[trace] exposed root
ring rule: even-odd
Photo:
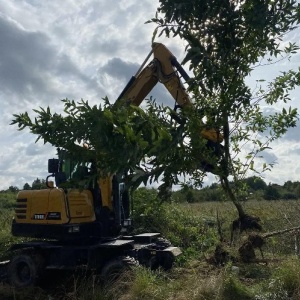
[[[231,229],[231,244],[233,241],[233,233],[238,230],[241,233],[248,230],[253,230],[260,231],[262,230],[262,226],[259,224],[260,218],[246,214],[244,214],[237,219],[232,222]]]
[[[257,234],[252,234],[250,235],[249,235],[247,240],[242,244],[238,251],[239,251],[239,254],[242,261],[246,263],[254,262],[256,259],[255,250],[257,247],[260,251],[263,259],[262,245],[263,246],[265,242],[265,241],[263,237]]]

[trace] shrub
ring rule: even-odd
[[[264,192],[264,196],[263,196],[265,200],[276,200],[280,199],[281,196],[278,190],[272,185],[268,185]]]
[[[183,257],[188,256],[198,256],[217,243],[217,237],[216,228],[208,226],[202,218],[188,212],[181,207],[166,203],[161,203],[151,189],[147,191],[145,189],[141,190],[138,190],[134,197],[134,201],[136,202],[133,219],[136,233],[151,231],[154,232],[160,232],[163,236],[171,241],[175,245],[181,247],[184,253]]]
[[[300,299],[300,264],[299,260],[292,259],[287,261],[283,263],[274,271],[272,280],[278,281],[280,280],[282,284],[282,288],[287,292],[288,296],[289,297],[293,297],[293,299]]]
[[[220,299],[225,300],[241,300],[241,299],[246,300],[250,300],[254,299],[252,294],[249,290],[246,285],[242,284],[240,280],[234,275],[233,274],[229,274],[225,279],[223,283],[223,288],[222,295]]]

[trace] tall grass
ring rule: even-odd
[[[12,192],[0,192],[0,258],[4,259],[7,258],[7,252],[6,252],[12,244],[18,240],[19,240],[11,235],[11,226],[13,218],[14,213],[14,209],[16,201],[16,193]]]

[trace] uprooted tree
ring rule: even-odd
[[[27,112],[15,115],[12,124],[18,124],[19,129],[28,128],[40,138],[85,160],[94,159],[104,174],[123,171],[129,174],[131,183],[136,187],[142,182],[162,181],[161,190],[165,196],[167,188],[184,180],[192,180],[194,184],[201,184],[205,175],[201,162],[208,162],[215,166],[213,172],[218,175],[226,194],[233,202],[239,213],[238,223],[248,222],[257,224],[256,219],[246,214],[240,202],[241,180],[251,171],[260,174],[273,166],[262,162],[255,162],[270,146],[272,142],[285,134],[288,128],[296,126],[297,118],[297,110],[289,106],[290,91],[300,84],[300,70],[293,70],[282,72],[270,82],[264,82],[262,78],[258,78],[256,89],[251,90],[247,83],[247,78],[251,75],[252,71],[291,57],[299,49],[296,44],[286,42],[285,38],[299,23],[300,10],[295,0],[249,0],[245,1],[193,0],[186,1],[170,0],[161,0],[155,18],[149,21],[158,24],[153,36],[164,34],[168,37],[178,37],[186,41],[186,53],[183,63],[188,63],[193,76],[188,82],[190,95],[194,102],[193,108],[175,112],[180,122],[175,122],[170,108],[161,106],[150,100],[145,110],[122,103],[112,104],[106,98],[103,105],[92,106],[86,101],[79,102],[64,100],[64,114],[54,113],[48,108],[35,110],[37,117],[33,120]],[[215,151],[213,156],[207,145],[207,140],[199,134],[206,127],[220,129],[224,137],[222,151]],[[77,146],[87,142],[91,151]],[[229,183],[233,179],[234,185]]]

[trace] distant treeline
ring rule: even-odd
[[[238,186],[233,185],[233,189],[236,189],[236,193],[240,201],[255,200],[277,200],[281,199],[286,200],[293,200],[300,199],[300,182],[298,181],[294,182],[290,181],[285,182],[282,186],[277,184],[267,183],[260,177],[253,176],[234,184]],[[186,186],[180,190],[173,193],[173,199],[177,202],[189,202],[216,201],[225,200],[223,191],[220,184],[214,183],[212,185],[199,189],[194,188]]]
[[[285,182],[282,186],[277,184],[267,183],[261,178],[256,176],[253,176],[245,179],[233,185],[233,189],[236,189],[236,193],[238,196],[239,200],[245,201],[254,199],[259,200],[277,200],[281,199],[286,200],[291,200],[300,199],[300,182],[298,181],[294,182],[290,181]],[[223,191],[220,184],[214,183],[212,185],[199,189],[194,188],[190,186],[185,186],[179,190],[172,192],[172,199],[177,202],[189,202],[216,201],[225,200]],[[37,178],[31,184],[25,183],[22,189],[25,190],[34,190],[47,188],[45,180]],[[1,191],[4,192],[16,192],[20,190],[17,186],[11,186],[6,190]]]
[[[43,179],[36,178],[32,183],[31,185],[27,183],[24,184],[23,188],[21,188],[21,189],[16,186],[8,186],[10,187],[6,190],[2,190],[1,192],[18,192],[20,190],[36,190],[43,189],[47,188],[46,183],[47,182]]]

